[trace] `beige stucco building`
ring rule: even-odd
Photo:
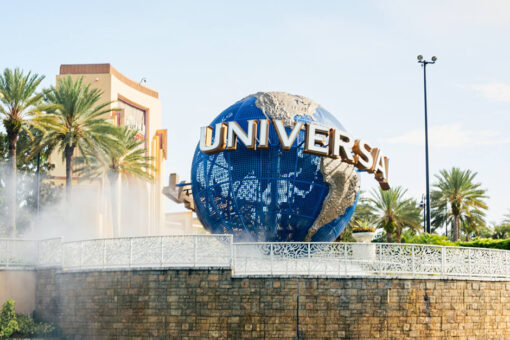
[[[162,112],[158,92],[143,85],[129,78],[122,74],[109,64],[80,64],[76,65],[60,65],[60,72],[57,76],[57,83],[60,78],[70,76],[74,78],[83,77],[83,82],[89,84],[94,88],[100,89],[103,93],[100,103],[113,102],[110,107],[120,109],[107,114],[105,118],[117,125],[123,126],[127,125],[139,131],[137,138],[144,140],[147,154],[153,157],[154,173],[154,183],[148,183],[141,180],[122,178],[119,190],[120,196],[120,236],[156,235],[161,233],[161,227],[164,223],[163,197],[161,193],[164,173],[164,162],[166,158],[167,146],[166,129],[162,129]],[[79,237],[113,237],[112,220],[112,207],[109,199],[110,191],[107,179],[85,180],[73,176],[73,204],[81,207],[77,213],[77,222],[88,225],[87,230],[80,230]],[[65,181],[65,165],[60,155],[53,154],[51,162],[55,164],[55,168],[51,173],[54,181],[61,182]]]

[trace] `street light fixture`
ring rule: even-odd
[[[426,171],[426,201],[425,205],[426,223],[426,232],[429,233],[431,232],[430,223],[430,202],[429,179],[429,166],[428,143],[428,126],[427,103],[426,78],[426,66],[429,64],[433,64],[437,61],[437,57],[433,56],[430,61],[425,60],[422,55],[417,55],[418,63],[422,64],[424,79],[424,91],[425,125],[425,149]]]
[[[426,212],[425,205],[426,207],[425,200],[425,194],[422,194],[421,202],[420,202],[419,206],[420,210],[423,210],[423,224],[425,234],[427,232],[426,227]]]

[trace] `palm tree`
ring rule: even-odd
[[[338,242],[355,242],[355,240],[352,236],[352,229],[358,227],[366,226],[371,227],[375,227],[374,218],[372,206],[369,204],[368,199],[364,191],[360,191],[357,204],[353,215],[346,227],[338,237],[336,240]]]
[[[510,212],[506,214],[504,216],[503,224],[510,224]]]
[[[46,101],[56,106],[51,112],[55,122],[35,151],[45,146],[49,146],[61,152],[66,164],[66,191],[67,199],[70,200],[71,194],[73,163],[76,148],[83,155],[101,151],[106,152],[120,149],[120,144],[117,138],[116,127],[103,117],[107,113],[111,112],[110,102],[98,104],[102,94],[102,90],[90,88],[90,84],[84,84],[82,78],[74,80],[69,76],[58,80],[56,87],[52,87],[44,93]]]
[[[77,173],[83,174],[85,178],[96,178],[106,176],[109,181],[111,190],[112,224],[114,237],[120,236],[120,212],[118,200],[118,186],[122,175],[125,179],[134,178],[141,178],[150,182],[154,178],[151,173],[154,169],[152,164],[153,158],[146,155],[146,151],[144,147],[144,141],[136,138],[138,131],[127,127],[118,128],[118,137],[122,147],[118,149],[109,148],[99,153],[87,153],[77,161],[82,165],[77,169]]]
[[[442,169],[439,174],[435,176],[438,182],[434,184],[435,190],[431,193],[435,199],[431,207],[435,210],[435,215],[439,217],[434,220],[434,223],[451,223],[452,227],[453,240],[456,241],[460,239],[460,226],[464,223],[484,223],[484,217],[487,206],[483,200],[486,196],[486,190],[480,188],[481,183],[472,183],[478,173],[467,170],[463,171],[458,168],[454,167],[449,171]],[[443,211],[443,213],[438,213],[438,211]]]
[[[404,198],[407,191],[401,187],[397,187],[384,191],[380,189],[371,191],[371,197],[369,201],[373,204],[377,227],[385,230],[387,237],[387,242],[391,242],[393,233],[395,233],[397,241],[400,243],[403,230],[407,228],[415,230],[419,230],[421,221],[420,210],[415,199]]]
[[[469,213],[466,217],[461,219],[461,228],[465,235],[466,241],[469,241],[472,234],[473,235],[478,236],[480,231],[484,228],[485,224],[484,215],[485,215],[483,211],[477,208],[473,208],[475,209],[470,209]]]
[[[17,143],[20,132],[24,131],[32,138],[30,127],[39,128],[43,128],[44,117],[42,116],[43,102],[43,97],[41,93],[36,93],[37,88],[45,76],[25,72],[18,68],[13,70],[6,68],[0,76],[0,115],[3,116],[3,125],[7,134],[8,150],[8,166],[6,186],[7,186],[8,226],[14,238],[16,234],[16,191],[17,175],[16,171],[17,157]]]

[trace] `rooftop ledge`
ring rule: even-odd
[[[60,66],[60,75],[71,74],[111,74],[124,83],[129,86],[138,91],[153,97],[155,98],[159,98],[158,92],[135,81],[127,77],[114,68],[111,64],[107,63],[102,64],[64,64]]]

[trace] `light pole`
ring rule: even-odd
[[[426,227],[426,217],[425,200],[425,194],[422,194],[422,198],[419,206],[421,210],[422,208],[423,210],[423,225],[425,234],[427,232]]]
[[[424,97],[425,119],[425,149],[426,171],[426,201],[425,205],[426,221],[426,232],[430,233],[431,230],[430,225],[430,203],[429,180],[429,166],[428,143],[428,127],[427,104],[426,79],[426,66],[429,64],[434,64],[437,59],[434,55],[431,59],[431,61],[424,60],[422,55],[418,55],[417,60],[418,58],[418,63],[422,64],[424,79]]]

